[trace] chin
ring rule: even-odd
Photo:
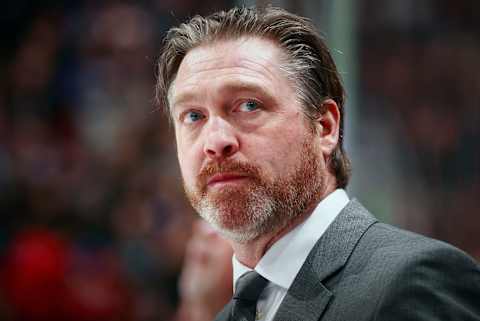
[[[270,221],[276,221],[274,207],[270,201],[264,199],[260,202],[261,198],[252,197],[248,199],[238,199],[231,198],[229,201],[214,205],[205,199],[201,201],[197,209],[200,216],[213,226],[213,228],[226,238],[239,243],[245,243],[251,241],[272,230],[273,227]]]

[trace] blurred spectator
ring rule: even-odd
[[[229,243],[215,232],[207,223],[202,220],[198,220],[194,226],[193,235],[188,243],[184,266],[180,281],[180,306],[176,321],[206,321],[213,320],[217,314],[231,298],[233,292],[232,287],[232,259],[233,251]]]
[[[62,304],[67,292],[65,277],[68,267],[68,244],[63,240],[53,233],[42,230],[31,230],[19,233],[7,251],[2,282],[5,300],[11,310],[12,320],[26,320],[39,321],[52,319],[57,320],[66,320]]]
[[[13,320],[38,321],[48,320],[83,321],[106,320],[132,320],[129,290],[122,276],[118,258],[112,253],[98,251],[94,252],[74,248],[71,242],[48,230],[37,228],[20,232],[7,250],[3,280],[4,296],[9,308]]]

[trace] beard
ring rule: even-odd
[[[260,167],[250,163],[228,160],[221,163],[210,163],[202,169],[193,188],[183,184],[187,196],[196,211],[219,232],[227,238],[239,243],[245,243],[253,240],[262,235],[275,233],[286,227],[291,221],[305,213],[311,205],[320,199],[324,184],[323,177],[321,173],[319,156],[306,139],[298,151],[297,161],[292,170],[283,177],[275,179],[267,176]],[[207,184],[208,179],[213,175],[225,172],[231,172],[248,177],[241,185],[226,186],[217,191],[208,191]]]

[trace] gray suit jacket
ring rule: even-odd
[[[353,200],[345,208],[331,225],[313,248],[280,306],[273,321],[312,321],[325,320],[350,321],[375,320],[389,321],[400,320],[473,320],[480,321],[480,269],[477,263],[461,251],[445,243],[434,240],[380,223],[358,202]],[[216,317],[215,321],[224,321],[229,320],[230,303]]]

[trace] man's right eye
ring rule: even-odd
[[[194,123],[206,117],[200,112],[198,111],[189,111],[185,113],[183,119],[184,117],[184,122],[189,124]]]

